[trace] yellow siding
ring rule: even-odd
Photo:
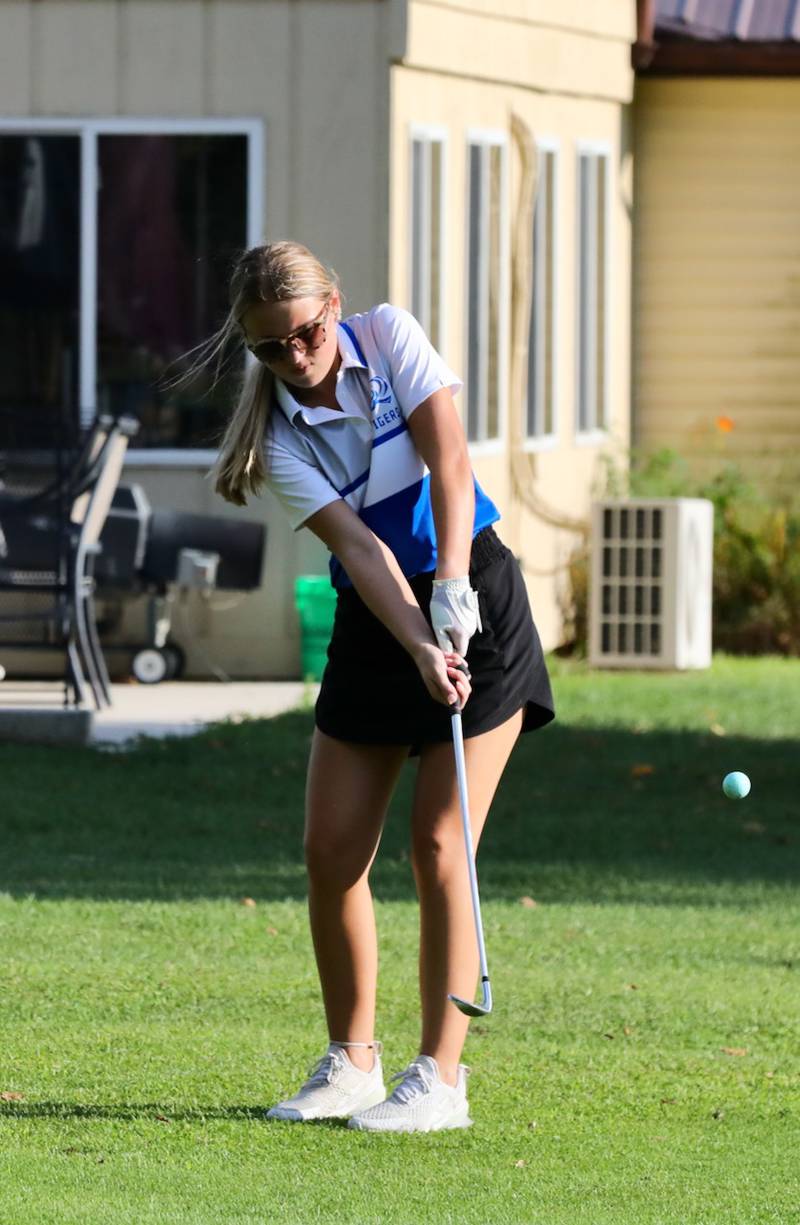
[[[647,451],[668,445],[692,458],[697,469],[708,473],[732,458],[769,489],[796,486],[800,475],[800,209],[800,80],[649,80],[636,83],[634,302],[634,425],[636,445]],[[734,429],[725,434],[717,426],[718,417],[729,417]]]

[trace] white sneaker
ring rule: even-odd
[[[446,1129],[465,1128],[471,1126],[466,1095],[466,1080],[470,1069],[459,1063],[457,1085],[453,1087],[441,1081],[436,1060],[431,1056],[419,1055],[404,1071],[391,1078],[401,1082],[386,1101],[352,1115],[347,1123],[349,1128],[372,1131],[411,1132],[427,1132]]]
[[[271,1108],[267,1113],[266,1118],[300,1122],[326,1118],[346,1118],[357,1111],[364,1110],[384,1100],[386,1095],[380,1057],[383,1044],[375,1042],[373,1067],[368,1073],[353,1066],[343,1047],[330,1042],[327,1052],[311,1070],[309,1077],[297,1094]]]

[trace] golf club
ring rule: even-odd
[[[460,706],[458,702],[452,711],[452,727],[457,780],[468,865],[474,917],[479,951],[482,992],[482,1004],[473,1003],[449,993],[448,998],[467,1016],[481,1016],[489,1014],[492,1009],[492,995],[487,965],[472,837],[470,823],[462,726]]]

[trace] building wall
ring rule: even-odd
[[[340,273],[348,308],[356,311],[385,298],[407,305],[408,124],[415,122],[445,124],[449,135],[448,232],[451,253],[446,357],[457,370],[465,369],[463,277],[466,130],[470,127],[509,129],[511,113],[518,113],[534,132],[560,141],[558,253],[558,433],[555,446],[526,456],[525,495],[540,508],[532,513],[512,486],[508,446],[475,452],[475,472],[504,512],[503,535],[522,560],[545,645],[556,646],[562,630],[557,598],[564,559],[576,540],[573,532],[552,525],[585,519],[602,453],[626,448],[629,399],[631,164],[627,117],[632,89],[629,47],[635,36],[635,5],[614,0],[562,0],[556,18],[547,0],[182,0],[1,0],[0,116],[249,117],[265,120],[265,236],[304,240]],[[263,518],[269,532],[264,590],[241,598],[218,595],[208,605],[191,596],[186,608],[191,632],[174,634],[189,650],[189,673],[290,677],[299,671],[298,629],[293,604],[294,575],[324,570],[325,552],[307,533],[291,534],[269,495],[240,512],[217,501],[203,478],[204,464],[171,466],[149,459],[127,467],[124,479],[140,481],[154,506],[172,506],[197,512]],[[606,144],[611,156],[611,257],[610,430],[606,439],[575,441],[576,143],[583,139]],[[118,637],[129,641],[144,632],[142,602],[131,609]],[[515,200],[520,166],[511,156],[510,199]]]
[[[794,79],[643,79],[636,86],[635,353],[635,440],[645,452],[668,446],[690,457],[696,470],[707,475],[729,460],[736,461],[768,490],[796,490],[800,473],[800,348],[800,247],[797,228],[800,205],[800,82]]]
[[[263,119],[265,133],[263,234],[270,239],[289,237],[305,242],[338,272],[349,308],[356,311],[387,297],[387,155],[389,59],[401,50],[405,7],[396,0],[139,0],[2,0],[0,7],[0,117],[241,117]],[[283,677],[299,674],[299,634],[293,599],[294,576],[300,572],[323,573],[327,551],[307,533],[293,534],[269,494],[244,511],[224,506],[202,477],[208,462],[173,466],[149,457],[143,464],[127,464],[123,480],[140,482],[153,505],[221,515],[262,518],[268,528],[264,587],[229,609],[233,597],[214,597],[224,611],[214,612],[194,599],[193,634],[174,633],[188,651],[190,674],[209,674],[209,662],[233,675]],[[130,609],[119,638],[141,638],[146,623],[141,601]]]
[[[557,140],[560,150],[557,232],[557,436],[554,443],[525,455],[524,498],[513,484],[510,459],[508,416],[502,446],[489,455],[485,444],[474,448],[473,463],[479,480],[497,502],[504,518],[498,529],[522,562],[542,640],[548,648],[561,642],[563,619],[559,601],[565,582],[564,563],[578,540],[576,532],[555,524],[586,521],[594,486],[602,479],[601,456],[612,454],[624,463],[629,439],[632,166],[629,106],[633,87],[629,47],[635,36],[633,5],[565,2],[554,21],[553,6],[538,0],[411,0],[408,55],[392,74],[391,296],[397,301],[409,305],[409,125],[429,124],[446,132],[447,360],[462,376],[466,368],[466,293],[465,276],[467,173],[467,132],[474,127],[509,133],[511,219],[519,187],[520,161],[510,136],[512,112],[524,120],[535,137]],[[576,369],[577,148],[580,141],[598,142],[610,152],[610,430],[604,438],[576,440]],[[508,403],[507,414],[521,406]]]

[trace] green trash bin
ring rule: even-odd
[[[320,681],[328,658],[326,654],[332,630],[336,601],[336,593],[327,576],[298,576],[295,582],[295,603],[299,613],[301,628],[301,662],[303,679]]]

